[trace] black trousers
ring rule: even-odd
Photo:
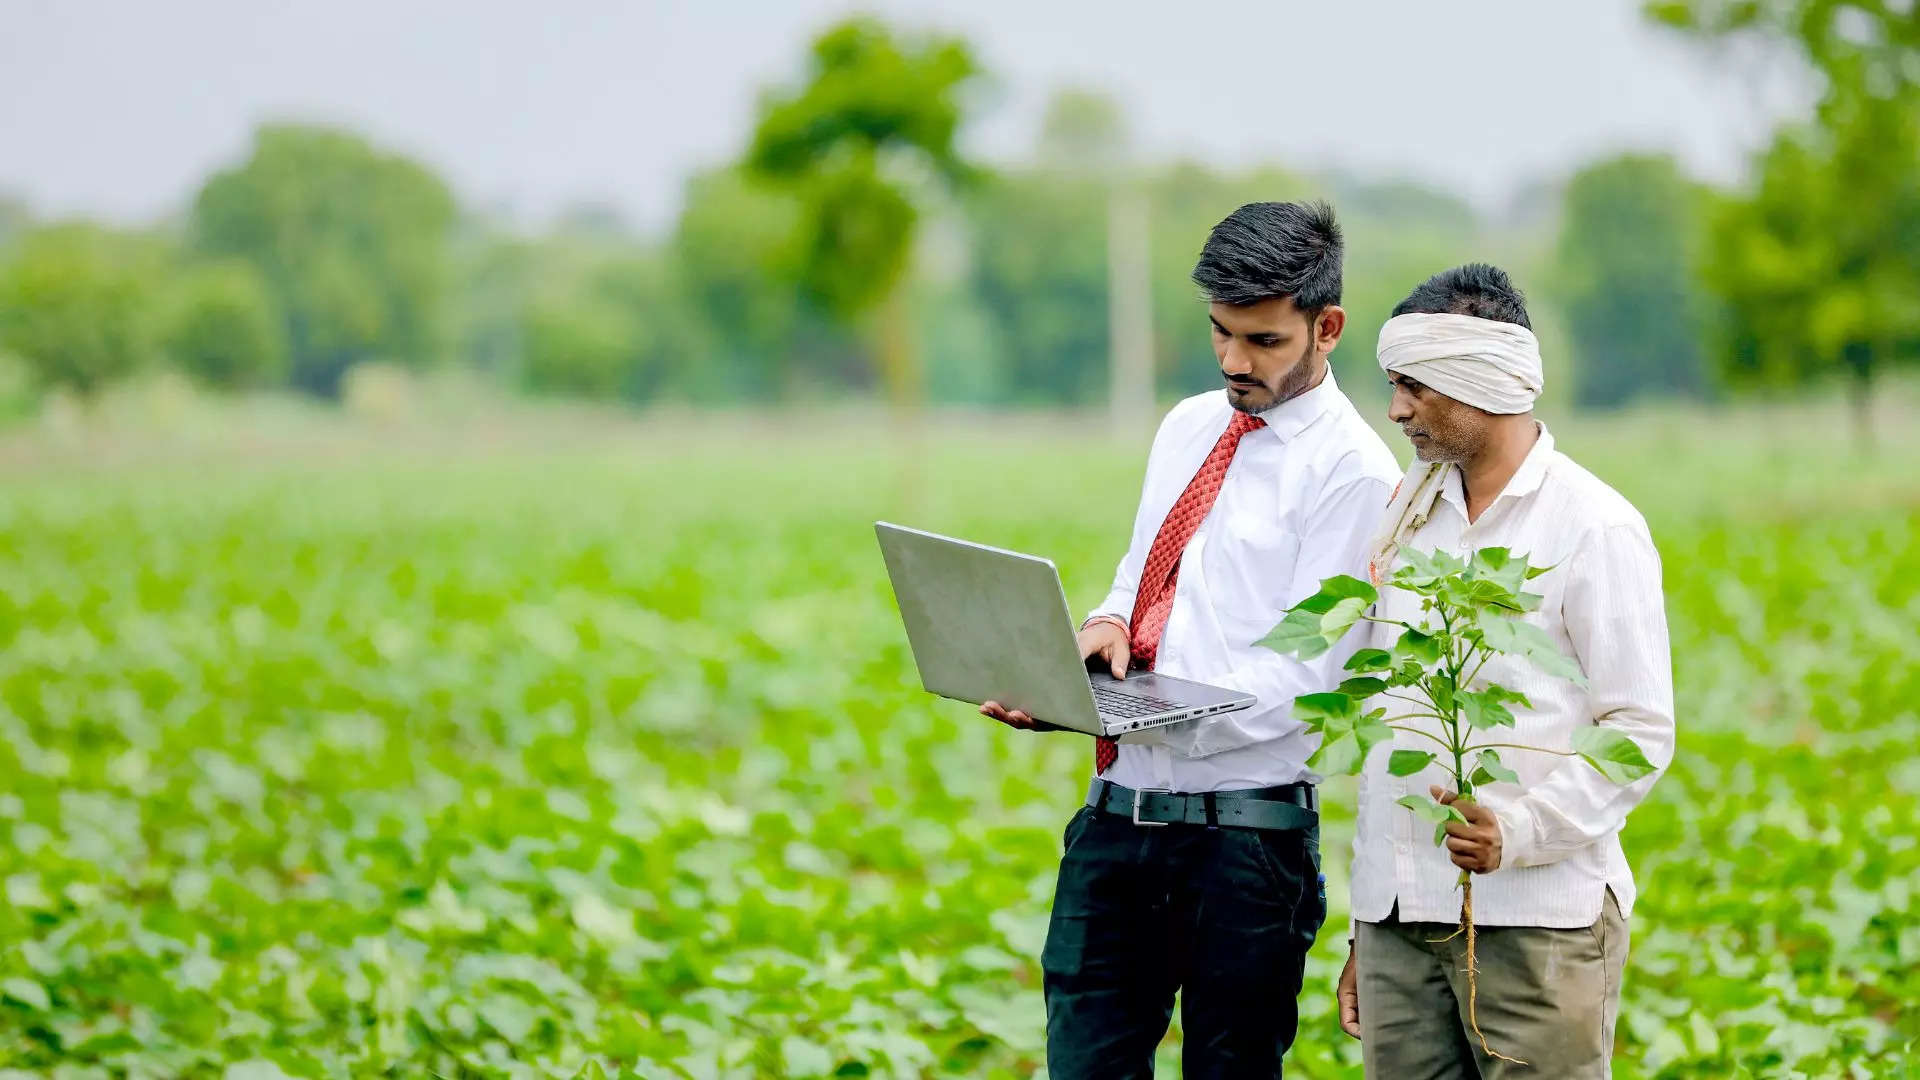
[[[1128,818],[1083,807],[1070,819],[1043,959],[1049,1072],[1053,1080],[1151,1078],[1155,1050],[1168,1028],[1176,990],[1182,991],[1183,1075],[1187,1078],[1280,1078],[1282,1057],[1297,1032],[1297,1001],[1306,955],[1326,914],[1316,830],[1270,831],[1174,824],[1159,828],[1135,826]]]

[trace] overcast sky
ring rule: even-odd
[[[850,10],[879,11],[904,24],[963,32],[996,78],[966,136],[989,159],[1012,160],[1026,152],[1047,96],[1063,84],[1106,88],[1122,101],[1148,153],[1187,155],[1228,167],[1266,158],[1300,169],[1336,166],[1431,181],[1493,209],[1525,185],[1561,176],[1588,158],[1625,147],[1672,150],[1698,176],[1729,180],[1779,117],[1805,109],[1805,92],[1791,72],[1757,77],[1731,57],[1712,57],[1644,23],[1633,0],[1239,2],[939,0],[635,3],[371,0],[275,3],[270,0],[0,0],[0,191],[23,196],[38,213],[144,220],[180,209],[207,172],[244,155],[251,126],[268,117],[342,122],[429,161],[469,204],[537,222],[578,201],[606,202],[649,230],[670,223],[689,171],[736,155],[750,127],[759,88],[795,76],[809,35]]]

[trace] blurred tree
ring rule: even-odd
[[[1708,40],[1752,36],[1795,49],[1826,83],[1813,125],[1784,129],[1760,158],[1753,192],[1727,200],[1715,215],[1707,257],[1707,283],[1725,302],[1729,321],[1722,350],[1724,364],[1735,377],[1798,380],[1839,370],[1850,377],[1859,438],[1869,442],[1873,379],[1885,365],[1920,357],[1920,16],[1912,5],[1842,3],[1832,0],[1661,0],[1645,7],[1655,19]]]
[[[636,315],[593,295],[552,294],[532,299],[523,317],[524,383],[532,391],[568,396],[615,398],[623,391],[637,352],[639,329]]]
[[[419,367],[440,355],[445,331],[443,305],[450,277],[449,243],[456,205],[446,186],[424,167],[404,157],[380,151],[355,134],[310,127],[271,124],[257,131],[251,157],[241,166],[215,175],[200,189],[191,214],[193,246],[207,255],[244,259],[257,267],[286,323],[293,384],[313,392],[334,394],[343,371],[354,362],[376,358]]]
[[[1751,36],[1792,46],[1826,80],[1829,97],[1867,96],[1887,100],[1909,96],[1920,89],[1920,65],[1913,59],[1920,54],[1920,11],[1910,2],[1859,2],[1855,0],[1648,0],[1643,9],[1656,21],[1707,40]]]
[[[450,305],[450,319],[456,355],[476,370],[506,386],[521,382],[522,332],[529,299],[540,276],[537,243],[512,234],[496,224],[484,220],[467,219],[457,228],[453,248],[454,271]]]
[[[1707,385],[1702,337],[1704,304],[1694,272],[1704,194],[1683,176],[1670,157],[1626,155],[1591,165],[1574,174],[1566,190],[1557,255],[1557,291],[1578,353],[1575,401],[1586,407],[1614,407],[1641,395],[1703,395]]]
[[[1005,390],[1015,399],[1030,402],[1086,404],[1099,400],[1106,390],[1108,341],[1107,193],[1101,180],[1053,171],[1008,173],[982,184],[967,200],[974,240],[969,281],[992,323],[1003,352]]]
[[[800,349],[804,324],[822,321],[808,309],[799,284],[802,274],[794,248],[803,210],[797,197],[742,169],[721,169],[697,175],[687,184],[684,207],[668,247],[683,299],[710,339],[709,351],[679,357],[666,374],[671,389],[685,396],[705,397],[727,386],[756,385],[771,395],[787,394],[803,376],[830,377],[830,365]]]
[[[171,361],[205,385],[221,389],[237,389],[282,383],[287,367],[286,329],[257,271],[245,262],[232,261],[191,267],[178,274],[169,286],[159,331],[160,348]]]
[[[1888,102],[1860,101],[1850,110],[1832,109],[1822,125],[1784,131],[1760,160],[1758,182],[1750,194],[1725,198],[1711,223],[1704,279],[1726,306],[1728,322],[1720,350],[1723,366],[1737,381],[1796,382],[1836,373],[1849,379],[1860,441],[1871,442],[1870,415],[1874,378],[1886,365],[1920,357],[1920,115]]]
[[[158,260],[150,244],[142,239],[112,234],[95,226],[74,224],[45,227],[22,235],[0,271],[0,346],[23,359],[43,386],[66,388],[88,398],[109,382],[131,373],[151,356],[152,282],[156,279]]]
[[[746,162],[751,171],[787,186],[798,195],[801,208],[794,268],[804,293],[835,318],[865,327],[875,342],[882,384],[896,406],[917,403],[922,395],[922,377],[913,344],[903,281],[913,250],[918,208],[936,184],[952,184],[971,176],[953,144],[961,116],[960,90],[978,71],[966,44],[956,38],[903,39],[873,18],[855,18],[830,28],[813,43],[805,85],[795,91],[771,93],[764,101]]]
[[[1091,404],[1107,391],[1112,331],[1108,254],[1112,188],[1119,182],[1128,143],[1124,120],[1115,101],[1098,91],[1067,89],[1056,93],[1047,106],[1034,151],[1040,167],[1001,174],[970,190],[966,208],[973,235],[968,282],[990,321],[1001,351],[997,371],[1005,397],[1029,403]]]

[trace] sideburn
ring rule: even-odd
[[[1317,344],[1317,326],[1319,315],[1317,311],[1309,321],[1309,330],[1303,354],[1275,388],[1276,404],[1290,400],[1312,389],[1314,385],[1314,372],[1310,362]]]

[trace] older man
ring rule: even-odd
[[[1606,1077],[1636,888],[1618,838],[1625,819],[1660,773],[1617,786],[1577,759],[1511,750],[1505,757],[1520,781],[1479,786],[1477,803],[1458,801],[1467,823],[1451,823],[1442,849],[1395,799],[1422,791],[1453,801],[1429,776],[1393,777],[1377,752],[1362,775],[1351,899],[1355,930],[1339,987],[1343,1028],[1362,1039],[1367,1076],[1387,1078]],[[1381,332],[1378,357],[1394,388],[1389,415],[1411,440],[1417,459],[1393,497],[1371,564],[1376,580],[1385,580],[1401,547],[1459,553],[1502,546],[1554,570],[1531,584],[1545,599],[1531,619],[1579,664],[1588,685],[1553,677],[1520,658],[1497,657],[1483,670],[1485,679],[1525,693],[1532,707],[1516,709],[1515,743],[1563,752],[1580,725],[1612,726],[1633,739],[1660,770],[1671,760],[1674,730],[1671,675],[1659,560],[1641,515],[1624,498],[1561,452],[1531,411],[1543,384],[1540,356],[1521,295],[1497,267],[1470,264],[1437,274],[1402,302]],[[1460,868],[1480,874],[1472,892],[1478,936],[1478,1038],[1469,1025],[1459,877]],[[1382,618],[1421,622],[1418,597],[1388,588],[1379,602]]]

